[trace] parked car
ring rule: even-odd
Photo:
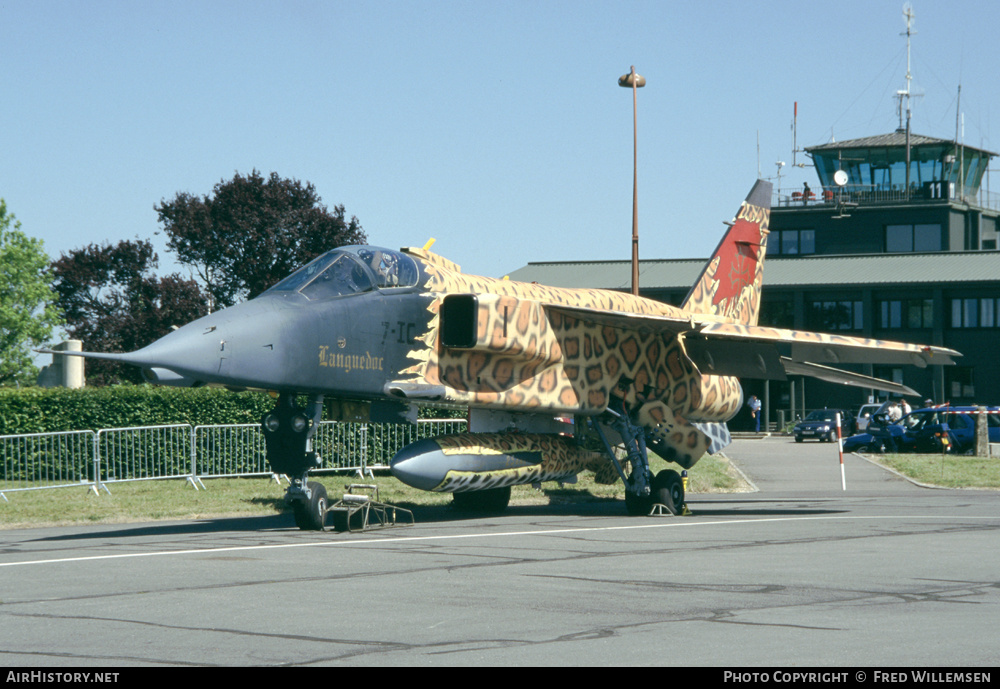
[[[882,403],[871,403],[869,404],[865,404],[860,407],[856,416],[856,428],[858,432],[862,432],[866,430],[869,422],[874,416],[877,411],[883,406]]]
[[[948,452],[965,453],[973,450],[975,444],[976,406],[936,407],[917,410],[895,423],[889,423],[881,418],[874,418],[869,424],[866,432],[855,435],[845,440],[843,448],[845,452],[922,452],[931,453]],[[1000,442],[1000,416],[996,413],[987,415],[988,438],[991,443]],[[989,407],[987,411],[1000,412],[1000,407]]]
[[[850,435],[853,428],[853,415],[848,411],[836,409],[824,409],[811,412],[806,418],[796,424],[793,429],[793,434],[796,442],[802,442],[808,438],[814,438],[820,441],[836,441],[838,437],[836,415],[839,414],[841,419],[841,436]]]

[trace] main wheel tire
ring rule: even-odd
[[[317,482],[309,482],[308,486],[311,492],[308,502],[300,501],[294,503],[293,508],[296,525],[300,530],[324,531],[326,517],[327,503],[327,493],[325,487]]]
[[[503,512],[509,504],[512,489],[508,486],[501,488],[477,491],[458,492],[453,494],[453,506],[457,509],[470,512],[489,513],[496,513]]]
[[[628,514],[632,516],[648,516],[651,512],[653,501],[652,496],[641,496],[631,493],[626,490],[625,497],[625,501]]]
[[[685,496],[682,477],[674,470],[666,469],[658,472],[653,481],[652,490],[653,501],[665,505],[670,513],[674,515],[680,514],[683,509]]]

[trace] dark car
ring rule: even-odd
[[[798,422],[793,429],[793,434],[796,442],[802,442],[806,439],[816,439],[820,441],[836,441],[838,437],[836,415],[840,414],[841,432],[842,437],[851,433],[853,417],[849,411],[834,409],[824,409],[811,412],[804,420]]]
[[[883,418],[873,419],[866,432],[845,439],[843,449],[847,452],[918,452],[933,453],[948,452],[965,453],[973,450],[975,443],[976,407],[965,406],[961,407],[936,407],[917,410],[894,423],[889,423]],[[990,407],[991,414],[987,414],[988,437],[991,443],[1000,442],[1000,407]]]

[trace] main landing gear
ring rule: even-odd
[[[465,512],[488,514],[500,514],[508,507],[511,495],[511,487],[507,487],[476,491],[453,493],[453,508]]]
[[[626,508],[630,515],[649,515],[658,511],[657,506],[662,506],[672,515],[684,514],[685,509],[683,480],[678,472],[668,469],[662,470],[653,477],[649,464],[644,429],[632,420],[625,406],[625,394],[632,381],[622,378],[611,396],[611,401],[606,412],[607,423],[621,438],[624,444],[628,461],[631,467],[631,473],[626,474],[611,445],[608,441],[599,423],[595,420],[593,424],[608,456],[617,470],[624,484]]]
[[[323,530],[329,505],[326,490],[322,484],[308,479],[308,471],[321,465],[321,458],[312,448],[312,440],[322,418],[323,395],[313,395],[308,398],[307,408],[298,406],[295,395],[290,393],[280,393],[275,407],[262,418],[262,427],[265,439],[267,459],[273,472],[291,477],[291,483],[286,493],[286,501],[292,505],[296,525],[303,530]]]

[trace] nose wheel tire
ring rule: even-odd
[[[296,526],[302,530],[322,531],[325,527],[326,515],[328,504],[326,489],[322,484],[314,482],[307,483],[311,493],[308,501],[297,501],[293,504],[293,508]]]

